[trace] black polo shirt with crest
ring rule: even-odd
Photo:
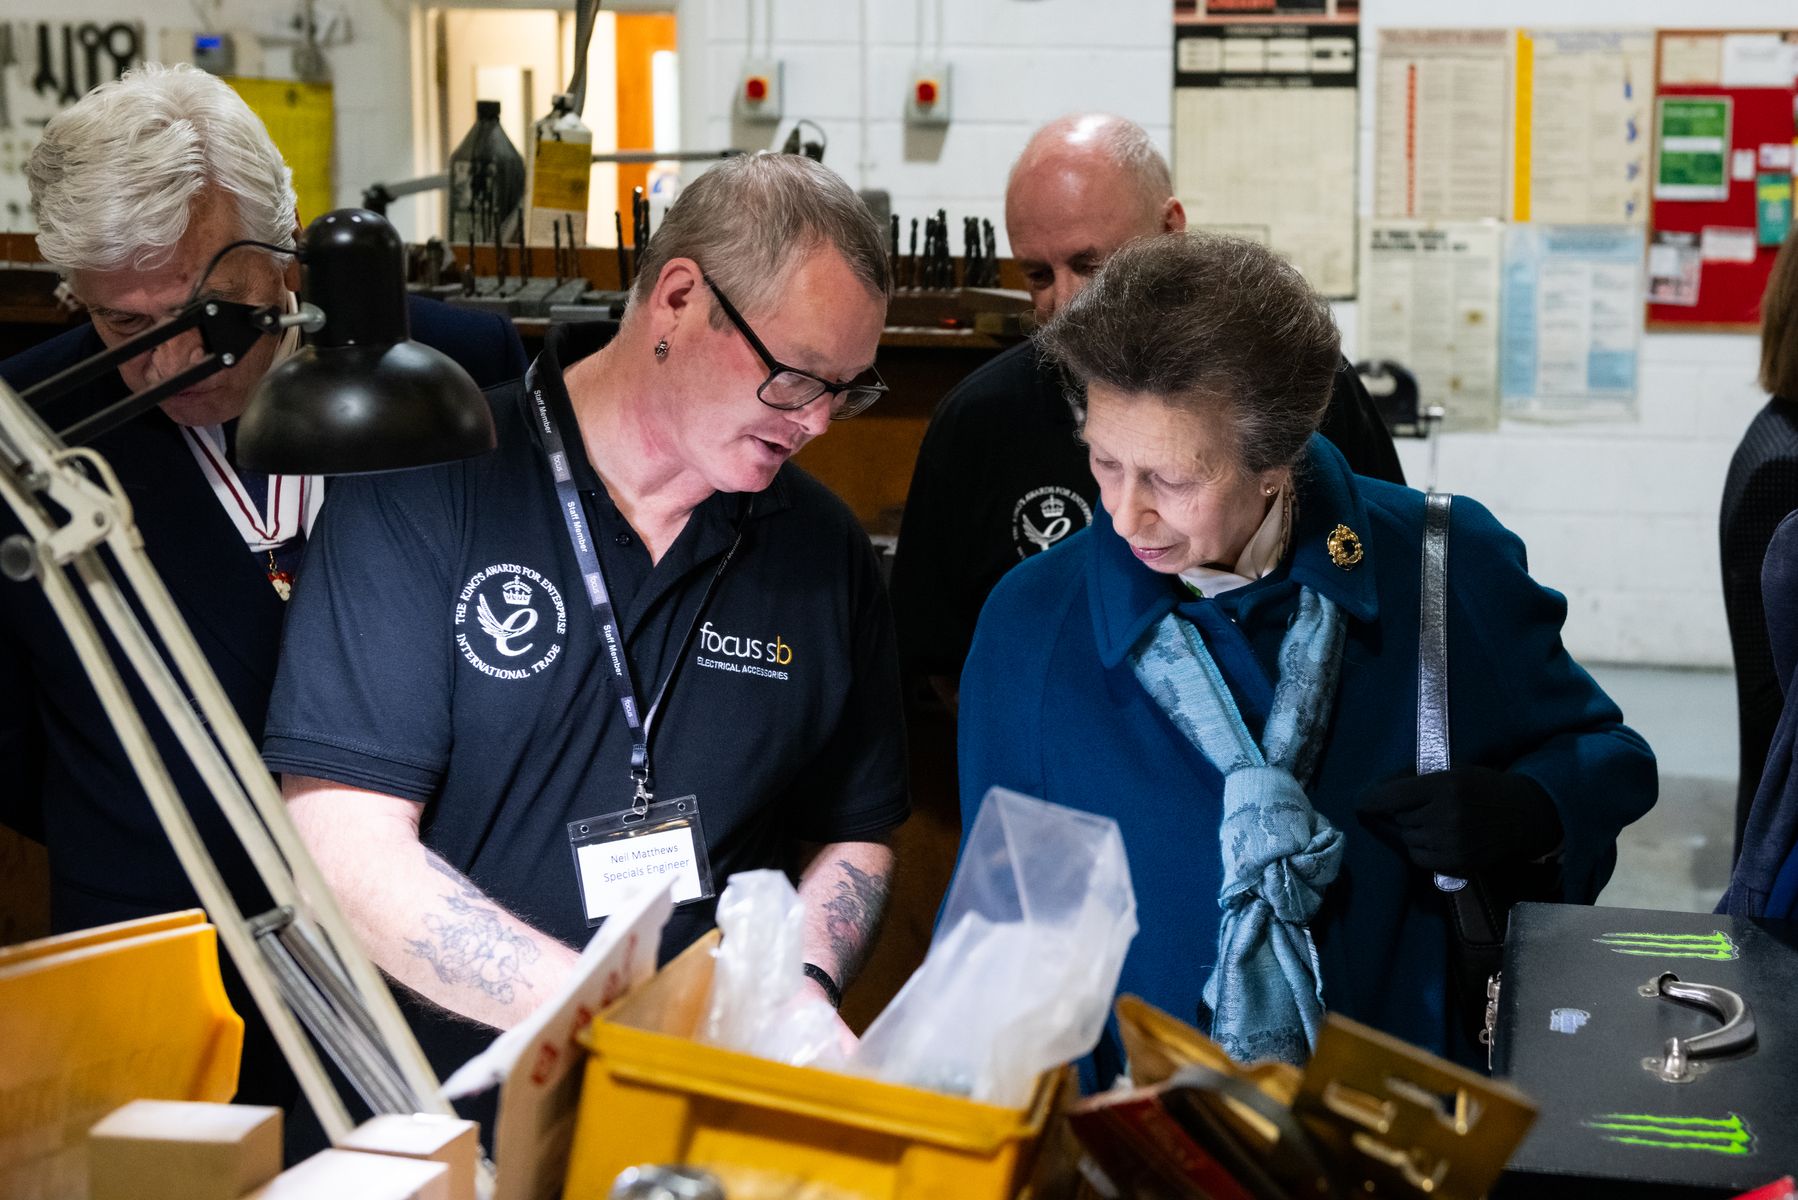
[[[535,928],[578,947],[588,936],[566,823],[627,808],[632,796],[629,732],[543,453],[530,428],[533,405],[521,381],[488,390],[500,438],[496,451],[470,461],[408,472],[334,480],[290,607],[263,751],[271,770],[326,779],[422,802],[421,840],[499,903]],[[716,889],[737,870],[791,866],[794,844],[874,839],[907,816],[903,723],[891,616],[871,545],[844,503],[790,463],[762,493],[711,495],[655,565],[587,460],[562,380],[563,367],[598,349],[604,336],[569,325],[551,331],[536,371],[568,443],[570,465],[609,587],[641,704],[647,707],[671,669],[676,672],[652,727],[652,763],[657,797],[698,796]],[[420,1036],[440,1072],[458,1065],[490,1035],[461,1022],[462,1036]],[[669,956],[713,925],[712,903],[678,908],[662,948]],[[701,615],[698,605],[739,528],[742,540]]]

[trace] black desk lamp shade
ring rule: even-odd
[[[324,311],[324,323],[307,346],[265,375],[238,426],[238,452],[243,466],[270,474],[349,474],[407,468],[462,459],[492,450],[497,440],[488,403],[468,375],[447,356],[409,339],[402,245],[391,224],[364,210],[342,208],[309,224],[304,237],[305,301]]]

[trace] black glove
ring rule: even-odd
[[[1395,828],[1412,862],[1428,871],[1466,878],[1500,864],[1528,862],[1549,855],[1562,845],[1563,831],[1554,803],[1542,787],[1527,776],[1475,766],[1384,782],[1369,788],[1357,807],[1365,824]]]

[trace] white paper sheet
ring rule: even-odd
[[[1760,34],[1740,33],[1725,35],[1722,39],[1720,84],[1725,87],[1759,87],[1790,88],[1793,83],[1793,61],[1788,45],[1779,34],[1764,33]]]
[[[1501,228],[1497,222],[1440,223],[1375,219],[1366,223],[1361,261],[1359,357],[1388,359],[1407,367],[1418,377],[1421,404],[1443,406],[1446,430],[1492,429],[1498,420],[1498,336]]]

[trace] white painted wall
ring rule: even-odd
[[[777,147],[798,116],[818,122],[830,138],[825,161],[855,185],[888,189],[895,212],[908,220],[945,208],[956,231],[962,215],[992,219],[1004,248],[1002,200],[1006,174],[1032,128],[1075,107],[1111,110],[1141,122],[1165,151],[1169,143],[1171,96],[1171,0],[754,0],[684,0],[680,7],[683,71],[700,73],[703,91],[684,119],[689,137],[698,136],[704,146]],[[784,64],[786,118],[776,127],[734,120],[731,105],[745,57],[770,53]],[[952,63],[952,123],[943,131],[908,131],[901,117],[914,65],[922,60]]]

